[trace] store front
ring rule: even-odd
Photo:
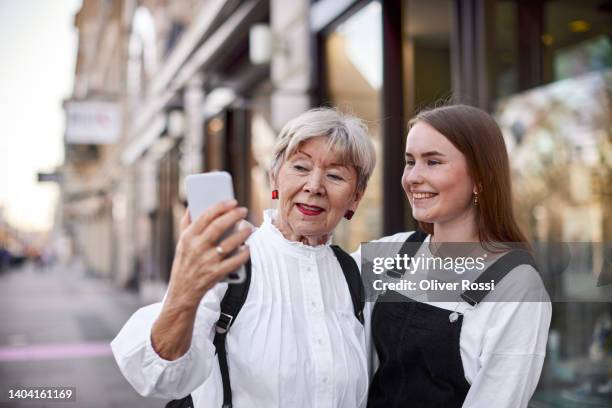
[[[453,90],[451,84],[451,26],[453,15],[452,1],[431,1],[406,0],[387,2],[357,2],[339,17],[327,16],[332,22],[318,32],[320,52],[319,63],[320,103],[333,106],[361,117],[367,122],[377,152],[377,166],[358,212],[353,220],[340,226],[335,235],[338,242],[348,248],[355,248],[359,243],[408,228],[414,224],[400,184],[407,121],[418,109],[449,98]],[[319,2],[317,7],[324,8],[326,2]],[[437,24],[429,24],[435,19]]]
[[[516,207],[523,228],[534,242],[542,248],[552,263],[562,255],[551,250],[561,242],[572,256],[571,267],[548,279],[553,301],[553,319],[549,336],[548,355],[538,391],[532,400],[540,406],[608,406],[612,402],[611,291],[606,285],[605,266],[612,256],[610,245],[612,241],[612,123],[610,107],[612,102],[612,3],[599,1],[554,1],[525,3],[505,1],[499,3],[497,13],[497,51],[494,55],[494,79],[493,112],[503,130],[511,158]],[[531,30],[520,30],[528,24]],[[597,281],[597,286],[585,283]]]
[[[362,242],[402,230],[412,229],[414,224],[400,184],[407,120],[421,109],[453,100],[477,106],[494,114],[504,133],[511,159],[517,213],[523,229],[534,243],[585,242],[580,257],[584,275],[554,277],[553,314],[546,365],[532,403],[545,407],[609,406],[612,389],[612,334],[612,296],[606,288],[580,289],[610,261],[612,236],[612,96],[612,3],[608,1],[520,1],[502,0],[485,2],[441,0],[353,1],[338,3],[323,0],[313,2],[310,24],[316,38],[318,104],[330,105],[361,117],[368,122],[378,158],[377,170],[355,218],[340,227],[335,240],[349,250]]]
[[[256,225],[260,225],[262,209],[270,207],[269,182],[267,178],[267,157],[270,153],[276,137],[275,133],[271,131],[272,139],[270,144],[270,134],[265,131],[271,129],[270,109],[271,77],[270,63],[254,64],[249,57],[249,28],[256,23],[269,24],[269,10],[267,2],[261,2],[253,17],[243,25],[236,29],[236,34],[230,41],[225,43],[217,58],[207,66],[202,87],[204,96],[202,109],[204,118],[202,134],[202,171],[227,171],[232,175],[235,196],[239,203],[250,209],[249,221]]]

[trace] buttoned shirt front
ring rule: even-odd
[[[329,245],[310,246],[286,240],[271,222],[277,213],[268,209],[264,214],[264,223],[248,240],[251,251],[252,275],[248,298],[228,334],[226,341],[234,407],[336,407],[351,408],[365,406],[368,386],[366,341],[363,325],[355,318],[349,290],[341,268]],[[228,285],[220,282],[206,294],[199,305],[190,349],[175,361],[164,360],[153,350],[150,339],[151,328],[164,303],[153,304],[140,309],[131,317],[111,344],[114,356],[124,376],[141,395],[165,398],[181,398],[191,393],[196,407],[220,407],[222,403],[222,385],[218,362],[213,344],[214,328],[220,312],[220,303]]]

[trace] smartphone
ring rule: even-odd
[[[207,209],[219,202],[234,199],[234,194],[231,174],[223,171],[205,173],[190,175],[186,177],[186,189],[188,205],[191,221],[193,222]],[[242,283],[246,278],[246,273],[243,265],[240,268],[228,274],[223,281],[230,283]],[[223,233],[218,242],[220,242],[237,229],[234,225]],[[227,255],[230,256],[236,254],[236,250]]]

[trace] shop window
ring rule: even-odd
[[[225,147],[226,123],[224,115],[220,114],[211,118],[205,122],[205,132],[206,142],[204,151],[205,155],[204,166],[206,171],[218,171],[225,170]]]
[[[450,41],[452,14],[452,2],[448,0],[421,1],[415,0],[403,0],[403,36],[402,41],[404,64],[404,85],[406,113],[407,118],[413,116],[418,110],[449,98],[451,94],[451,72]],[[431,24],[434,20],[437,24]]]
[[[250,189],[249,206],[249,218],[254,225],[260,225],[263,220],[263,210],[275,206],[272,200],[268,173],[277,137],[276,133],[271,123],[271,97],[272,87],[270,82],[266,81],[254,90],[251,105],[250,128],[251,140],[248,160],[249,164],[248,168],[251,186],[258,186]]]
[[[379,2],[370,2],[347,17],[328,32],[324,39],[323,47],[325,60],[324,73],[326,81],[326,103],[348,113],[358,116],[366,121],[376,150],[377,165],[366,192],[354,217],[350,222],[342,221],[334,233],[334,241],[348,250],[353,250],[362,242],[380,237],[382,230],[382,166],[381,107],[382,68],[382,21],[381,6]]]
[[[612,15],[610,2],[598,0],[575,1],[567,0],[547,1],[544,6],[544,25],[545,31],[541,38],[544,49],[544,77],[546,83],[580,76],[584,74],[612,67]]]
[[[452,2],[448,0],[421,1],[417,0],[404,0],[402,4],[402,32],[402,41],[405,119],[410,119],[421,109],[442,103],[450,98],[452,90],[451,81],[451,58],[450,43],[452,12]],[[412,211],[407,200],[405,202],[406,225],[414,225],[411,215]],[[396,188],[400,189],[400,175],[398,175]],[[436,24],[430,23],[436,20]]]
[[[493,51],[493,66],[492,72],[494,79],[494,97],[499,98],[513,94],[519,91],[518,84],[517,19],[517,6],[515,2],[511,1],[499,1],[495,8],[495,31],[496,39]]]
[[[538,389],[532,401],[539,406],[608,406],[612,398],[612,378],[610,371],[612,312],[610,276],[604,276],[612,255],[609,245],[612,240],[612,145],[611,141],[612,49],[611,43],[612,15],[605,1],[572,1],[558,0],[541,3],[542,34],[540,40],[541,71],[538,83],[519,93],[514,79],[516,70],[528,71],[539,65],[538,61],[517,59],[516,50],[518,28],[516,23],[504,27],[505,32],[498,34],[496,93],[497,97],[495,114],[504,134],[511,160],[516,213],[522,227],[536,247],[550,253],[544,258],[543,275],[553,301],[553,320],[551,325],[546,362]],[[559,262],[561,252],[551,252],[551,244],[568,243],[572,255],[570,267],[555,270],[554,265]],[[515,13],[521,2],[500,2],[498,6],[498,22],[510,17],[500,14],[500,9]]]

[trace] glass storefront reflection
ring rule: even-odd
[[[451,0],[435,0],[431,1],[405,0],[402,2],[403,12],[403,28],[402,47],[404,75],[405,116],[410,119],[416,112],[424,107],[449,98],[452,92],[451,79],[451,38],[453,5]],[[437,23],[431,25],[432,20]]]
[[[585,282],[604,272],[593,265],[605,265],[612,257],[609,244],[612,240],[612,121],[610,113],[612,102],[612,69],[605,69],[565,79],[500,100],[495,113],[505,137],[511,159],[516,209],[523,227],[535,243],[560,242],[579,242],[605,243],[592,246],[582,254],[576,267],[577,273],[568,274],[558,283],[561,291],[570,297],[581,290],[581,282]],[[612,337],[611,308],[609,303],[589,303],[589,298],[580,303],[554,303],[548,355],[539,389],[534,398],[534,402],[546,406],[607,406],[612,402]]]
[[[411,118],[421,109],[448,99],[452,95],[451,74],[451,40],[453,4],[451,0],[432,0],[428,1],[412,0],[403,0],[402,5],[402,13],[403,19],[402,30],[403,86],[405,118]],[[405,226],[413,225],[412,212],[409,202],[405,199]],[[396,188],[400,188],[399,177]],[[430,21],[437,21],[431,25]]]
[[[326,90],[329,104],[341,110],[366,120],[376,150],[377,164],[367,190],[353,219],[349,222],[341,222],[334,234],[334,242],[349,250],[353,250],[362,242],[381,237],[382,213],[382,144],[380,128],[382,72],[382,19],[380,2],[371,2],[339,24],[324,39]]]
[[[612,67],[612,15],[609,2],[598,0],[584,0],[579,2],[571,0],[545,1],[543,10],[544,18],[544,31],[542,38],[544,65],[544,82],[552,82],[569,78],[573,78],[589,72],[598,71],[608,67]]]

